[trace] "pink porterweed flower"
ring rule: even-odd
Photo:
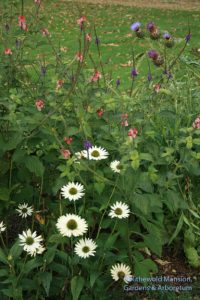
[[[35,0],[35,4],[40,5],[41,4],[41,0]]]
[[[135,139],[138,133],[138,130],[135,128],[130,128],[128,132],[128,136],[131,138],[134,138]]]
[[[70,157],[71,153],[69,150],[63,148],[63,149],[60,150],[61,154],[62,155],[64,159],[68,159]]]
[[[98,108],[100,109],[96,109],[98,110],[96,111],[98,116],[101,117],[102,117],[105,111],[103,108]]]
[[[92,38],[91,34],[89,33],[87,33],[85,37],[88,42],[91,42]]]
[[[121,126],[126,127],[128,126],[128,114],[126,113],[124,114],[122,114],[121,117],[122,121],[121,122]]]
[[[193,125],[192,125],[194,129],[200,129],[200,114],[195,120],[193,123]]]
[[[42,30],[41,28],[41,31],[43,35],[44,36],[48,36],[49,34],[49,32],[47,28],[43,28]]]
[[[12,50],[10,48],[6,48],[4,52],[5,55],[12,55]]]
[[[83,16],[77,20],[77,24],[81,26],[82,26],[85,21],[86,23],[86,19],[87,20],[85,16]]]
[[[72,144],[70,143],[74,140],[73,139],[72,137],[66,138],[68,137],[64,137],[64,142],[65,140],[66,144],[69,144],[67,145]]]
[[[101,77],[101,73],[97,70],[96,70],[91,78],[91,81],[95,82],[99,80]]]
[[[25,16],[19,16],[18,18],[19,26],[20,26],[22,30],[27,31],[28,31],[28,27],[26,23],[26,19]]]
[[[158,93],[160,91],[161,85],[157,83],[158,84],[153,85],[154,90]]]
[[[76,60],[80,62],[84,61],[83,60],[83,54],[82,56],[81,52],[78,52],[76,55]]]
[[[56,88],[58,89],[62,87],[63,83],[63,80],[59,79],[61,80],[57,80]]]
[[[44,101],[40,99],[38,99],[35,101],[35,105],[38,111],[41,111],[44,106]]]

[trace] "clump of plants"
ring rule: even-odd
[[[130,69],[131,87],[126,90],[122,90],[120,77],[115,82],[106,71],[97,26],[83,14],[73,21],[78,33],[77,51],[72,58],[54,46],[53,34],[42,23],[42,1],[34,0],[34,13],[25,13],[23,0],[20,13],[17,7],[9,20],[9,6],[3,14],[0,78],[1,98],[0,148],[1,170],[0,198],[1,202],[0,235],[1,239],[0,258],[0,293],[1,299],[68,299],[102,299],[124,298],[123,287],[127,276],[149,276],[158,273],[158,265],[152,257],[162,258],[164,248],[170,245],[180,248],[188,263],[194,268],[200,267],[199,210],[200,108],[197,75],[180,60],[191,38],[190,28],[180,45],[176,45],[176,38],[150,21],[144,30],[140,22],[131,24],[133,35],[130,39],[132,62]],[[132,44],[135,36],[146,40],[148,46],[144,53],[136,54]],[[52,53],[51,62],[45,60],[43,45]],[[140,67],[144,63],[146,67],[146,77],[140,76]],[[39,54],[35,59],[31,54],[33,42]]]

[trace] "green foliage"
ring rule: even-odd
[[[48,9],[36,5],[29,10],[24,1],[24,9],[17,1],[7,2],[2,11],[0,79],[0,208],[1,220],[5,223],[6,231],[1,229],[0,268],[0,299],[29,300],[49,299],[86,300],[93,299],[122,299],[124,295],[121,280],[113,284],[110,270],[113,265],[120,263],[128,265],[133,275],[147,277],[160,271],[154,257],[163,258],[163,248],[170,245],[181,249],[190,265],[197,269],[200,264],[200,215],[199,211],[200,165],[200,131],[193,123],[200,113],[199,96],[199,85],[200,71],[198,62],[189,56],[187,48],[188,44],[183,37],[176,41],[174,48],[165,49],[163,39],[152,41],[147,31],[142,43],[128,31],[132,16],[128,22],[125,17],[126,31],[116,23],[117,28],[103,34],[101,19],[94,25],[90,15],[93,6],[76,7],[73,3],[66,2],[72,8],[70,17],[64,20],[65,27],[69,27],[69,48],[65,52],[64,34],[56,26],[59,15],[59,25],[65,13],[61,3],[44,2]],[[86,237],[93,239],[97,245],[95,257],[81,258],[73,251],[80,237],[63,236],[57,231],[56,223],[59,217],[69,213],[78,215],[88,222]],[[21,233],[29,228],[43,237],[46,252],[39,254],[25,252],[18,238]],[[76,201],[65,199],[61,194],[61,187],[72,181],[83,184],[85,195]],[[91,160],[82,156],[83,144],[87,140],[109,152],[107,159]],[[110,209],[117,201],[126,204],[130,210],[126,218],[110,218]],[[156,68],[145,53],[155,48],[164,56],[164,65]],[[25,202],[34,208],[33,216],[22,219],[16,211],[17,206]],[[80,30],[75,20],[88,11],[89,19]],[[28,31],[20,28],[17,18],[23,15],[23,8],[27,19]],[[118,45],[118,59],[127,56],[128,63],[121,61],[117,66],[111,63]],[[130,76],[132,66],[140,71],[136,77]],[[78,61],[74,57],[79,50],[83,55],[83,61]],[[119,168],[113,169],[109,163],[120,160]],[[86,42],[85,35],[92,32],[92,42]],[[153,80],[147,83],[147,72],[152,72]],[[121,84],[116,88],[116,78],[121,76]],[[96,71],[102,72],[98,81],[94,75]],[[109,24],[111,16],[103,9]],[[48,23],[49,34],[41,31],[46,28]],[[13,54],[6,54],[5,50],[10,48]],[[110,33],[114,40],[110,46]],[[187,56],[181,55],[186,48]],[[47,14],[51,8],[52,18]],[[162,87],[156,91],[155,84]],[[60,87],[58,80],[63,81]]]

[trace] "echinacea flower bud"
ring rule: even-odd
[[[152,80],[152,75],[149,71],[148,76],[147,78],[149,82],[150,81]]]
[[[61,149],[60,151],[62,156],[63,156],[64,159],[68,159],[70,157],[71,153],[69,150],[65,149]]]
[[[119,87],[120,83],[121,83],[119,77],[116,82],[116,86]]]

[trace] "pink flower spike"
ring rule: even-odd
[[[192,125],[194,129],[200,129],[200,116],[198,116],[193,123],[193,125]]]
[[[76,57],[76,60],[80,62],[84,61],[83,60],[83,55],[79,52],[78,52],[75,57]]]
[[[71,153],[69,150],[63,148],[63,149],[60,150],[61,154],[62,155],[64,159],[68,159],[70,157]]]
[[[127,120],[125,120],[121,122],[121,126],[126,127],[129,125]]]
[[[91,34],[89,33],[87,33],[85,38],[87,38],[85,39],[89,42],[91,42],[92,38]]]
[[[87,17],[83,16],[77,20],[77,24],[81,26],[82,26],[85,21],[86,23],[86,18]]]
[[[41,4],[41,0],[35,0],[35,4],[40,5]]]
[[[158,93],[160,91],[161,85],[160,84],[156,84],[154,85],[153,86],[154,90]]]
[[[41,30],[41,31],[43,35],[44,36],[48,36],[49,34],[49,33],[48,29],[44,28],[42,29]]]
[[[38,111],[41,111],[44,106],[44,101],[40,99],[39,99],[35,101],[35,105]]]
[[[66,138],[68,137],[64,137],[64,142],[65,140],[66,144],[69,144],[67,145],[72,144],[70,143],[74,140],[73,139],[72,137]]]
[[[121,115],[122,120],[127,120],[128,118],[128,114],[126,113]]]
[[[134,138],[135,139],[138,133],[138,130],[135,128],[130,128],[128,132],[128,136],[131,138]]]
[[[101,74],[97,69],[91,78],[91,81],[95,82],[99,80],[101,78]]]
[[[6,48],[4,52],[5,55],[12,55],[12,50],[10,48]]]
[[[96,109],[98,110],[96,111],[98,116],[101,117],[102,117],[105,111],[103,108],[98,108],[100,109]]]
[[[25,16],[19,16],[18,18],[19,26],[22,26],[22,23],[26,23],[26,19]]]
[[[61,80],[57,80],[56,88],[58,89],[62,87],[63,83],[63,80],[59,79]]]

